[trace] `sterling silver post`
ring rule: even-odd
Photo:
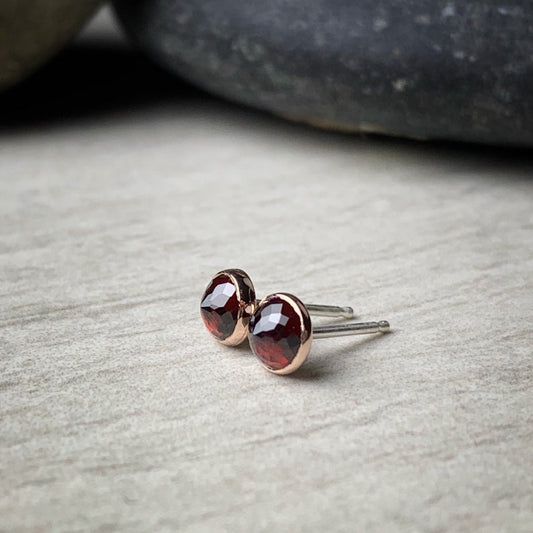
[[[390,324],[386,321],[380,321],[378,322],[353,323],[318,326],[313,328],[313,338],[326,338],[340,336],[357,335],[377,333],[386,333],[390,331]]]
[[[304,304],[306,308],[309,313],[315,316],[329,317],[333,317],[349,319],[354,317],[354,313],[353,308],[348,306],[344,307],[338,306],[315,304]],[[261,300],[258,299],[254,301],[256,307],[260,304]]]
[[[353,318],[354,314],[352,307],[345,307],[325,305],[311,304],[304,304],[309,313],[316,316],[347,318],[345,319]]]

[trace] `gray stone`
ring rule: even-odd
[[[251,0],[244,2],[229,0],[116,0],[116,8],[128,31],[148,54],[171,71],[218,95],[296,120],[327,128],[363,132],[375,132],[424,139],[448,139],[514,145],[533,145],[533,2],[501,0],[476,0],[469,2],[446,0],[292,0]]]
[[[21,2],[17,0],[1,0],[0,5],[0,90],[4,90],[30,74],[54,54],[78,31],[80,27],[93,12],[100,0],[34,0],[30,2]]]

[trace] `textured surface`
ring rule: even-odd
[[[243,3],[230,0],[116,0],[115,4],[130,33],[148,54],[171,71],[218,95],[284,116],[328,128],[353,131],[379,132],[415,138],[450,139],[502,144],[533,145],[533,3],[513,0],[472,0],[467,3],[448,0],[249,0]]]
[[[21,2],[17,0],[3,0],[0,4],[0,91],[27,76],[59,50],[69,39],[73,37],[101,1],[98,0],[77,0],[73,2],[69,0],[33,0],[29,2]]]
[[[138,108],[87,118],[85,112],[61,124],[46,122],[31,130],[3,128],[0,141],[0,527],[2,531],[277,531],[531,531],[532,514],[532,238],[533,170],[530,154],[378,141],[308,130],[189,94]],[[285,290],[316,303],[353,304],[360,319],[389,319],[394,333],[380,337],[317,340],[305,366],[293,377],[278,377],[263,370],[248,350],[221,347],[206,332],[199,315],[199,299],[212,273],[231,265],[243,268],[253,277],[259,295]]]

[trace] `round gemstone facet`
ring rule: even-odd
[[[231,336],[236,327],[239,316],[240,306],[239,298],[237,288],[232,279],[226,273],[221,273],[214,278],[208,286],[205,291],[201,301],[201,315],[206,327],[213,336],[219,340],[222,341]]]
[[[297,299],[293,297],[289,298],[292,302],[279,295],[273,295],[263,301],[253,315],[250,321],[249,338],[251,349],[265,367],[274,371],[281,371],[290,365],[297,356],[303,343],[308,337],[311,328],[309,320],[304,317],[298,309],[299,305],[303,308],[303,304],[296,304]]]

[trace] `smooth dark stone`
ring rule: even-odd
[[[250,323],[249,341],[252,351],[267,368],[274,370],[280,370],[290,365],[296,356],[302,343],[302,316],[296,312],[295,308],[281,298],[275,296],[268,298],[267,302],[261,304],[252,316]]]
[[[219,274],[210,283],[202,296],[200,309],[202,318],[207,329],[214,337],[221,341],[227,339],[234,332],[237,322],[240,308],[240,304],[237,292],[237,288],[229,276],[225,274]]]
[[[17,0],[1,0],[0,5],[0,90],[5,89],[29,75],[63,47],[75,34],[94,11],[100,0],[34,0],[30,2]]]
[[[332,129],[361,132],[374,132],[423,139],[446,139],[515,145],[533,145],[533,1],[477,0],[466,2],[447,0],[280,0],[236,2],[232,0],[116,0],[116,8],[127,29],[146,52],[171,71],[218,95],[293,119]]]

